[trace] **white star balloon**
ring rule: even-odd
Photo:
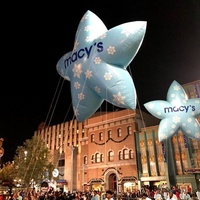
[[[70,81],[73,109],[77,119],[80,122],[86,119],[96,112],[103,102],[105,100],[116,106],[123,108],[136,109],[136,90],[132,78],[126,69],[137,53],[142,43],[146,29],[146,22],[144,21],[131,22],[125,23],[108,30],[102,21],[91,11],[87,11],[82,18],[78,27],[75,38],[74,47],[72,51],[67,53],[61,57],[56,66],[58,73],[66,80]]]
[[[153,115],[157,118],[161,119],[161,121],[159,125],[158,133],[159,141],[161,142],[173,136],[179,129],[186,135],[190,138],[194,138],[195,139],[200,140],[200,125],[196,118],[200,113],[200,98],[198,98],[188,99],[188,97],[186,93],[182,87],[178,82],[174,81],[173,81],[168,91],[167,96],[167,101],[159,100],[151,101],[147,103],[144,104],[145,108]]]

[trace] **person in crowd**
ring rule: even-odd
[[[196,192],[197,199],[200,200],[200,187]]]
[[[17,198],[15,199],[19,200],[22,200],[23,199],[20,192],[17,192]]]
[[[172,189],[171,190],[175,196],[172,198],[176,198],[178,200],[180,199],[180,194],[178,188],[176,186],[172,186]]]
[[[93,195],[91,199],[92,200],[100,200],[100,197],[97,190],[95,190],[93,191]]]
[[[179,196],[181,200],[185,200],[188,199],[188,195],[186,191],[184,189],[180,194]]]
[[[162,200],[163,198],[160,192],[160,189],[156,189],[154,193],[153,199],[154,198],[156,200]]]
[[[191,194],[192,193],[192,189],[190,185],[187,186],[187,191]]]
[[[175,193],[174,190],[170,190],[172,191],[169,191],[168,196],[166,200],[177,200],[177,198],[176,194],[173,193]]]
[[[151,200],[151,198],[146,194],[148,193],[143,193],[142,195],[142,199],[145,200]]]
[[[192,200],[191,195],[190,191],[189,193],[188,191],[186,194],[186,200]]]
[[[17,198],[17,193],[16,192],[12,194],[11,195],[9,199],[10,200],[16,200]]]
[[[113,191],[109,190],[106,191],[106,196],[105,200],[114,200],[113,197]]]
[[[165,199],[166,200],[169,194],[169,189],[165,188],[162,189],[162,193],[163,199]]]

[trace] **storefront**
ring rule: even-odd
[[[67,190],[67,188],[66,188],[68,184],[66,180],[64,179],[60,179],[57,181],[57,185],[56,189],[62,191],[62,192]]]
[[[91,190],[93,190],[102,191],[103,187],[102,186],[104,183],[103,179],[99,178],[93,178],[95,179],[91,179],[87,184],[88,188]]]
[[[138,190],[138,181],[136,177],[132,176],[124,176],[126,177],[121,177],[123,178],[119,181],[118,185],[121,186],[120,189],[121,187],[120,192],[124,191],[122,192],[133,192]]]

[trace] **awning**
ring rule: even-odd
[[[120,184],[122,182],[132,181],[130,182],[137,182],[138,181],[136,177],[134,176],[124,176],[124,178],[123,176],[121,180],[119,180]]]
[[[87,185],[88,183],[88,185],[92,183],[93,182],[97,182],[101,183],[105,181],[104,180],[100,178],[92,178],[94,179],[90,179],[90,181],[88,181]]]

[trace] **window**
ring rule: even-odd
[[[104,161],[104,157],[103,154],[99,153],[94,154],[96,155],[92,155],[91,162],[92,163],[100,163]]]
[[[114,152],[113,151],[109,151],[108,154],[108,161],[114,161]]]
[[[59,160],[58,165],[60,167],[65,166],[65,160],[63,159],[61,160]]]
[[[123,160],[123,155],[121,151],[119,153],[119,160]]]
[[[129,158],[132,159],[133,159],[133,150],[129,150]]]
[[[108,139],[111,139],[112,137],[112,131],[110,130],[108,130]]]
[[[86,164],[87,164],[87,156],[84,156],[84,160],[83,163]]]
[[[99,134],[99,141],[102,141],[103,139],[103,133],[101,131]]]
[[[133,150],[124,149],[121,151],[119,151],[119,160],[124,160],[133,159],[133,154],[134,156],[133,151]]]
[[[93,154],[91,158],[91,163],[95,163],[95,156]]]
[[[124,149],[123,152],[123,156],[125,160],[128,159],[129,159],[129,154],[128,149]]]
[[[118,128],[117,131],[117,137],[121,137],[121,128]]]
[[[132,130],[130,125],[129,127],[128,125],[127,130],[128,135],[131,135],[132,134]]]
[[[101,162],[101,157],[100,153],[96,153],[95,156],[95,160],[97,163]]]
[[[91,142],[94,142],[94,134],[91,134]]]
[[[101,162],[105,161],[104,160],[104,156],[105,155],[101,154]]]

